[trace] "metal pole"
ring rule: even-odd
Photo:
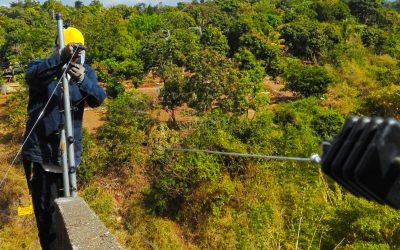
[[[64,197],[70,197],[69,177],[68,172],[68,164],[66,146],[66,138],[65,129],[62,129],[61,132],[61,137],[60,148],[62,156],[63,177],[63,187]]]
[[[69,91],[69,84],[66,76],[64,73],[63,78],[63,92],[64,112],[65,118],[66,138],[65,138],[67,148],[66,149],[68,161],[68,168],[70,187],[70,192],[72,197],[77,197],[76,174],[76,170],[74,154],[74,142],[72,122],[71,115],[70,96]],[[58,29],[58,35],[59,45],[60,49],[64,48],[63,22],[61,14],[57,14],[56,17]]]

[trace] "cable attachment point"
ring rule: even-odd
[[[321,157],[317,154],[313,154],[310,156],[310,160],[313,164],[314,163],[320,164],[321,162]]]
[[[75,141],[74,138],[72,136],[69,136],[68,139],[67,139],[69,144],[75,143],[73,142]]]
[[[76,167],[75,166],[71,166],[70,168],[69,166],[69,174],[72,174],[76,172]]]

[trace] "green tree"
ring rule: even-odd
[[[96,11],[100,10],[104,8],[103,4],[98,0],[92,0],[88,7],[92,10],[96,10]]]
[[[233,54],[236,53],[239,48],[240,44],[240,40],[241,36],[248,33],[252,31],[253,25],[253,24],[252,20],[242,18],[237,21],[232,23],[227,34],[228,43],[230,48],[229,54]]]
[[[279,60],[280,49],[279,49],[278,45],[269,43],[267,39],[263,35],[259,33],[254,33],[250,34],[247,34],[241,37],[240,42],[241,46],[247,48],[255,55],[257,59],[262,61],[265,68],[265,73],[275,78],[277,76],[282,72]]]
[[[192,74],[188,76],[185,85],[185,91],[187,94],[188,105],[193,108],[201,114],[216,108],[220,108],[225,112],[231,112],[235,115],[247,113],[248,109],[254,106],[256,102],[261,100],[258,95],[261,89],[262,83],[257,76],[252,76],[248,73],[253,72],[257,74],[262,75],[257,64],[253,65],[242,65],[243,69],[247,67],[256,67],[248,70],[239,70],[239,65],[216,52],[211,50],[205,50],[191,58],[190,63],[188,68]]]
[[[158,30],[161,26],[162,22],[161,23],[161,18],[158,14],[146,15],[148,14],[145,14],[141,15],[131,15],[128,21],[128,31],[133,32],[137,31],[147,35]],[[141,39],[142,37],[144,35],[141,35]]]
[[[228,44],[227,39],[219,28],[213,26],[209,26],[203,30],[203,33],[201,37],[201,42],[204,47],[210,49],[217,51],[224,55],[228,53],[229,48]]]
[[[5,42],[1,49],[3,58],[6,58],[8,61],[17,62],[23,65],[27,64],[29,60],[38,57],[44,57],[51,53],[54,41],[53,39],[48,39],[51,37],[55,37],[55,30],[53,31],[48,27],[51,25],[49,13],[41,13],[40,5],[32,5],[32,7],[24,7],[26,8],[14,7],[21,12],[11,12],[10,14],[13,18],[8,18],[4,20],[4,35]],[[30,4],[26,4],[27,6],[31,6]],[[30,27],[31,24],[34,27]]]
[[[136,87],[143,77],[143,64],[139,56],[140,42],[128,31],[128,21],[124,18],[125,12],[119,8],[112,8],[102,11],[96,12],[96,19],[86,13],[93,7],[87,6],[76,11],[79,13],[76,18],[82,18],[81,20],[73,18],[73,22],[81,26],[84,33],[87,46],[90,50],[87,58],[90,63],[94,62],[98,65],[103,65],[102,67],[107,69],[107,73],[112,77],[121,77],[125,79],[132,79]],[[106,76],[103,72],[100,76]]]
[[[211,26],[219,28],[225,36],[226,36],[232,23],[233,17],[228,14],[221,9],[221,7],[212,2],[205,2],[204,4],[192,5],[192,8],[186,8],[185,12],[186,11],[192,16],[195,21],[196,25],[200,27],[206,27]]]
[[[387,51],[389,41],[389,34],[386,32],[380,29],[374,28],[366,28],[362,33],[361,37],[363,45],[367,47],[372,49],[376,54],[381,54],[386,51]]]
[[[281,34],[283,39],[284,39],[290,53],[294,56],[315,61],[320,58],[327,49],[328,36],[325,33],[321,25],[316,22],[304,20],[303,22],[292,22],[284,25],[281,30]]]
[[[230,71],[233,67],[232,63],[220,54],[210,50],[201,51],[201,54],[195,55],[190,59],[190,63],[188,68],[193,74],[189,76],[185,85],[185,90],[188,94],[188,105],[201,113],[207,112],[214,108],[218,104],[224,93],[224,85],[226,84]]]
[[[128,59],[134,59],[138,53],[139,45],[138,41],[130,35],[127,29],[126,22],[120,14],[115,10],[111,9],[102,13],[101,16],[97,17],[96,22],[92,22],[88,28],[92,32],[86,34],[88,42],[88,47],[91,47],[91,56],[101,60],[104,60],[112,57],[118,60]]]
[[[284,75],[286,82],[285,88],[306,97],[311,96],[319,96],[325,93],[328,87],[328,85],[334,82],[334,78],[323,67],[316,65],[305,65],[300,62],[296,60],[290,60],[288,66],[285,71]]]
[[[348,4],[352,15],[353,15],[358,18],[359,21],[363,23],[371,25],[376,24],[383,26],[388,24],[388,21],[383,14],[382,2],[384,1],[380,0],[350,0]]]
[[[187,67],[188,63],[190,59],[191,55],[198,53],[200,49],[200,37],[195,33],[197,32],[193,30],[183,29],[177,29],[172,32],[169,40],[168,41],[168,50],[170,51],[172,58],[172,62],[177,65],[183,67]]]
[[[48,0],[43,3],[42,8],[46,10],[48,14],[49,13],[53,13],[54,10],[54,13],[61,13],[63,16],[63,18],[68,17],[69,15],[67,8],[63,5],[61,1],[55,0]],[[77,2],[79,2],[78,0]]]
[[[144,64],[144,68],[145,72],[153,71],[157,73],[158,75],[162,75],[162,71],[163,72],[166,65],[171,63],[172,59],[172,54],[169,48],[169,42],[164,36],[161,32],[160,32],[149,35],[142,43],[140,50]]]
[[[369,95],[365,99],[363,105],[361,109],[361,113],[370,116],[377,116],[394,117],[398,120],[400,118],[399,114],[400,110],[400,87],[396,85],[390,85],[380,89]]]
[[[169,38],[164,37],[162,32],[149,36],[142,44],[141,48],[141,52],[144,63],[144,68],[146,72],[153,71],[163,79],[165,78],[164,73],[166,67],[172,64],[175,64],[181,67],[187,67],[190,62],[189,58],[200,50],[200,39],[194,32],[187,29],[177,29],[172,33],[171,33]]]
[[[323,109],[318,111],[313,117],[311,124],[311,126],[315,131],[318,137],[324,140],[332,139],[334,135],[337,135],[344,123],[344,118],[337,112],[333,110],[327,110]]]
[[[313,8],[314,10],[317,14],[317,20],[325,22],[340,21],[350,17],[350,10],[347,4],[343,2],[339,1],[317,1],[313,3]]]
[[[196,26],[195,20],[191,17],[188,13],[179,11],[170,11],[172,12],[167,12],[160,14],[161,18],[164,20],[163,29],[188,29],[188,28]]]
[[[124,93],[124,87],[122,83],[122,79],[118,77],[110,77],[112,78],[108,78],[108,80],[106,84],[107,89],[106,87],[107,96],[111,98],[115,98]]]
[[[265,69],[263,66],[263,62],[255,57],[252,52],[247,49],[241,49],[234,55],[233,59],[234,58],[239,68],[243,73],[249,75],[247,76],[251,78],[251,81],[256,82],[262,82],[265,75]]]
[[[161,91],[160,96],[162,106],[171,112],[172,121],[176,124],[176,118],[175,109],[183,104],[186,100],[186,96],[184,90],[185,79],[184,74],[184,70],[181,68],[174,65],[170,65],[165,76],[164,86]]]
[[[144,131],[150,122],[147,112],[148,108],[148,99],[144,96],[137,92],[127,92],[117,96],[113,101],[109,103],[105,117],[106,123],[99,130],[99,144],[103,145],[107,154],[105,157],[105,164],[102,168],[106,171],[122,174],[126,173],[127,174],[139,165],[143,163],[143,156],[141,147],[141,143],[144,141],[145,135]]]
[[[84,5],[82,1],[75,1],[74,6],[74,7],[78,9],[83,7]]]

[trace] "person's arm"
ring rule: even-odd
[[[48,85],[53,78],[60,72],[63,65],[68,62],[73,54],[74,50],[73,48],[74,44],[70,43],[61,50],[59,51],[55,51],[49,58],[45,59],[36,59],[31,61],[28,65],[25,77],[27,83],[30,88],[40,89]]]
[[[102,87],[98,85],[97,77],[94,70],[88,66],[84,64],[85,70],[85,75],[82,81],[78,83],[78,85],[81,91],[87,95],[86,100],[87,104],[92,108],[100,106],[100,105],[104,100],[106,98],[106,94]]]
[[[62,64],[59,55],[53,53],[49,58],[45,59],[36,59],[31,61],[28,65],[25,77],[27,83],[30,88],[40,89],[48,85],[50,82],[57,74],[61,70]]]

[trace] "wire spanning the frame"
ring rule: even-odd
[[[277,156],[272,155],[254,154],[241,153],[233,152],[218,151],[208,150],[199,149],[187,148],[151,148],[154,149],[159,149],[169,151],[185,152],[196,153],[203,153],[220,155],[229,156],[242,157],[259,158],[275,160],[292,161],[301,161],[305,162],[318,163],[318,165],[321,161],[320,155],[316,154],[312,154],[309,158],[299,157]]]

